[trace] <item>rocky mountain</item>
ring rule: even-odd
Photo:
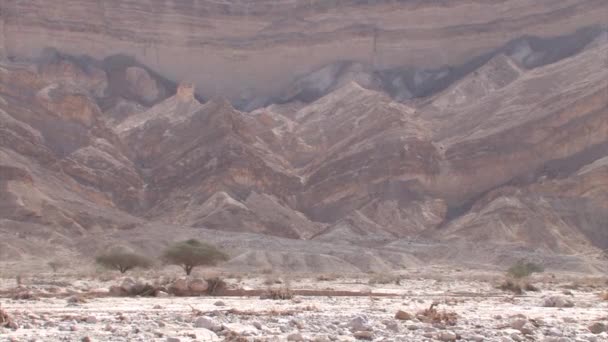
[[[608,63],[608,6],[604,1],[580,0],[548,1],[511,0],[491,1],[268,1],[256,2],[166,1],[65,1],[65,10],[53,10],[38,0],[0,2],[0,188],[0,258],[10,260],[61,253],[89,253],[119,241],[151,253],[175,238],[198,236],[227,248],[234,256],[229,265],[236,268],[273,267],[302,271],[375,270],[405,267],[428,261],[475,265],[501,265],[526,256],[560,269],[606,270],[604,254],[608,246]]]

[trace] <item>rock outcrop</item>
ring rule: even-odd
[[[99,59],[118,54],[133,56],[147,66],[176,82],[191,78],[208,97],[224,96],[233,101],[250,101],[256,98],[272,98],[296,78],[338,61],[352,61],[368,64],[375,70],[385,70],[405,66],[414,66],[424,69],[437,69],[446,65],[459,65],[525,35],[552,37],[572,33],[582,26],[605,25],[608,11],[603,0],[530,1],[526,0],[492,1],[467,0],[451,1],[384,1],[364,2],[353,0],[330,2],[321,0],[309,1],[198,1],[178,0],[171,2],[152,0],[105,1],[73,0],[53,4],[59,11],[50,11],[45,0],[5,1],[0,5],[1,40],[0,48],[7,57],[38,57],[44,48],[54,48],[75,56],[87,55]],[[531,65],[547,56],[537,54],[525,59]],[[523,45],[519,51],[523,57],[528,50]],[[425,77],[422,71],[416,78]]]

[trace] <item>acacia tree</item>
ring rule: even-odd
[[[507,271],[508,275],[512,276],[514,278],[518,279],[525,278],[535,273],[539,273],[544,271],[544,268],[540,265],[536,264],[532,262],[528,262],[524,260],[520,260],[510,267]]]
[[[183,268],[187,275],[190,275],[194,267],[201,266],[212,266],[217,264],[218,262],[227,260],[228,256],[224,253],[214,246],[194,239],[189,239],[189,240],[178,242],[168,247],[164,254],[164,258],[167,263],[173,265],[177,265]]]
[[[120,248],[114,248],[96,257],[96,262],[106,268],[118,270],[123,274],[129,270],[139,267],[140,268],[149,268],[152,264],[148,258],[130,251]]]

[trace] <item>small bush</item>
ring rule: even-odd
[[[177,265],[183,268],[187,275],[190,275],[194,267],[201,266],[212,266],[217,264],[218,262],[228,260],[228,256],[214,246],[194,239],[179,242],[172,245],[165,251],[164,258],[167,263],[173,265]]]
[[[544,268],[540,265],[530,262],[528,262],[521,260],[515,264],[508,269],[507,272],[508,275],[514,278],[519,279],[527,277],[534,273],[539,273],[544,271]]]
[[[338,276],[335,274],[320,274],[322,275],[318,275],[316,278],[317,281],[334,281],[338,279]]]
[[[10,327],[11,323],[12,325],[12,320],[8,313],[0,308],[0,327]]]
[[[534,292],[540,292],[540,289],[534,285],[529,283],[525,283],[524,285],[524,289],[525,291]]]
[[[505,279],[504,282],[499,285],[498,288],[503,291],[512,292],[515,294],[521,295],[526,291],[534,292],[538,292],[541,290],[533,284],[517,279]]]
[[[370,278],[368,283],[371,285],[378,284],[382,284],[384,285],[393,283],[396,285],[400,285],[401,279],[401,277],[397,275],[385,274],[376,274]]]
[[[288,287],[286,286],[282,286],[284,287],[276,288],[269,288],[266,293],[262,297],[263,299],[284,300],[293,299],[294,295],[293,291]]]
[[[136,268],[149,268],[152,264],[149,259],[141,255],[126,250],[122,248],[113,248],[107,252],[98,256],[95,261],[105,268],[118,270],[123,274],[129,270]]]
[[[67,264],[65,261],[57,259],[56,259],[48,262],[47,265],[51,268],[54,273],[58,272],[59,270],[67,266]]]
[[[227,285],[225,281],[219,277],[212,277],[212,278],[205,279],[208,284],[208,289],[207,291],[209,295],[215,295],[219,293],[223,290],[227,288]]]
[[[459,316],[454,312],[443,311],[439,311],[434,307],[438,304],[432,304],[429,308],[422,311],[418,312],[416,316],[421,322],[428,323],[440,323],[448,325],[456,325],[457,320]]]

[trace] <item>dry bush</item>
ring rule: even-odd
[[[534,292],[540,292],[540,289],[534,285],[526,282],[524,285],[524,289],[525,291]]]
[[[501,291],[511,292],[515,294],[520,295],[527,291],[534,292],[538,292],[541,290],[534,285],[526,281],[519,279],[514,279],[506,278],[499,286],[498,284],[498,289],[503,290]]]
[[[61,269],[65,268],[69,266],[69,263],[65,260],[59,259],[55,259],[50,261],[46,264],[52,269],[53,273],[56,273]]]
[[[7,312],[0,308],[0,327],[8,327],[8,326],[12,321],[10,317]]]
[[[440,323],[448,325],[456,325],[457,320],[459,316],[454,312],[443,311],[439,311],[434,307],[438,304],[432,304],[429,308],[424,310],[417,313],[416,316],[421,322],[428,323]]]
[[[265,277],[264,282],[263,280],[264,285],[270,286],[276,284],[282,284],[283,282],[283,281],[279,276],[274,274],[270,274]]]
[[[507,271],[508,275],[514,278],[518,279],[525,278],[535,273],[540,273],[544,271],[543,266],[532,262],[528,262],[523,260],[520,260],[509,268]]]
[[[335,274],[320,274],[322,275],[318,275],[316,278],[317,281],[334,281],[338,279],[338,276]]]
[[[293,299],[294,295],[290,285],[290,281],[285,281],[283,286],[275,288],[269,287],[266,292],[266,293],[261,296],[262,300],[263,299],[284,300]]]
[[[249,342],[250,340],[246,337],[242,335],[239,333],[232,331],[228,331],[224,333],[224,335],[225,341],[230,342]]]
[[[283,286],[284,287],[276,288],[269,288],[264,295],[261,296],[262,299],[285,300],[291,299],[295,296],[293,292],[290,288]]]
[[[399,275],[383,274],[375,274],[369,279],[368,283],[371,285],[378,284],[382,284],[384,285],[393,283],[400,286],[401,278]]]
[[[512,292],[516,294],[523,294],[523,290],[521,286],[520,282],[511,279],[507,279],[497,287],[501,290],[508,292]]]
[[[214,277],[212,277],[205,280],[208,284],[208,288],[207,293],[210,295],[215,295],[220,293],[227,288],[227,284],[223,279],[218,276]]]

